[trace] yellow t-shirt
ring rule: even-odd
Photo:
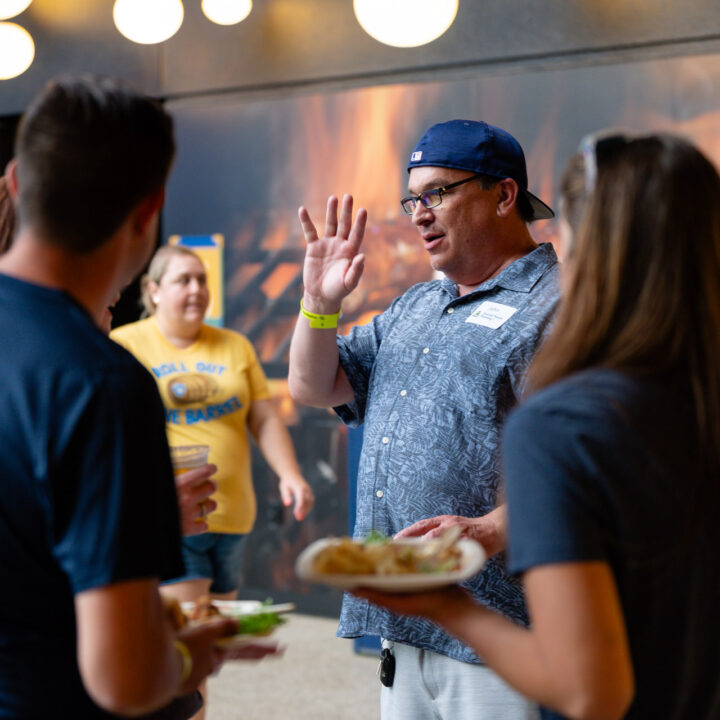
[[[271,397],[266,378],[251,344],[245,337],[235,331],[203,325],[199,339],[187,348],[177,348],[163,336],[153,317],[114,329],[110,337],[130,351],[155,376],[166,411],[166,428],[169,445],[206,444],[210,446],[210,461],[218,465],[216,501],[219,507],[208,517],[209,531],[223,533],[247,533],[252,529],[256,516],[256,501],[251,479],[251,458],[247,425],[248,412],[253,402]]]

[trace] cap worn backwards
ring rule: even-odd
[[[410,157],[407,169],[423,166],[444,167],[465,170],[501,179],[510,178],[516,182],[532,208],[534,220],[554,217],[552,209],[527,190],[527,173],[524,153],[518,141],[506,131],[483,122],[466,120],[452,120],[431,126],[420,139]]]

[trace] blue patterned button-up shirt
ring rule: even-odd
[[[501,474],[499,440],[501,424],[521,395],[524,372],[547,328],[558,298],[556,256],[551,245],[545,243],[466,295],[459,298],[455,284],[446,278],[413,286],[367,325],[353,328],[347,336],[338,338],[340,361],[355,392],[354,402],[334,409],[344,422],[354,427],[364,422],[364,435],[358,475],[355,537],[364,537],[373,529],[391,535],[421,519],[447,514],[474,517],[485,515],[496,507]],[[376,635],[469,662],[480,662],[472,650],[428,621],[398,616],[346,594],[337,635],[344,637]],[[506,574],[502,556],[490,559],[483,572],[465,584],[478,600],[521,623],[528,622],[520,583]]]

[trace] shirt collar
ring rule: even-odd
[[[487,292],[498,287],[518,292],[529,293],[537,282],[547,270],[558,263],[558,259],[551,243],[547,242],[541,244],[533,251],[513,262],[496,276],[478,285],[468,296],[480,291]],[[442,279],[442,287],[454,298],[458,297],[456,284],[446,277]]]

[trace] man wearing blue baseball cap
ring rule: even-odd
[[[519,143],[506,131],[483,122],[454,120],[429,127],[409,156],[409,195],[400,201],[419,233],[433,268],[444,277],[411,287],[384,312],[343,338],[335,333],[342,300],[359,284],[365,256],[360,252],[367,216],[361,208],[352,223],[352,197],[344,196],[338,222],[338,199],[329,198],[324,237],[319,237],[306,209],[299,212],[307,247],[304,269],[304,295],[290,353],[290,392],[298,402],[332,408],[350,426],[364,425],[364,440],[359,469],[355,537],[365,537],[372,529],[399,536],[437,535],[452,525],[461,527],[463,535],[478,540],[491,557],[482,573],[464,584],[477,600],[524,625],[528,620],[520,585],[506,574],[502,556],[505,540],[505,510],[497,504],[501,478],[499,442],[501,424],[522,391],[524,373],[544,334],[557,301],[557,259],[550,243],[537,246],[528,229],[528,222],[554,216],[550,208],[529,191],[524,155]],[[425,620],[398,616],[349,594],[344,601],[338,634],[343,637],[381,635],[384,648],[381,700],[382,720],[525,720],[536,717],[537,709],[494,675],[471,649]]]

